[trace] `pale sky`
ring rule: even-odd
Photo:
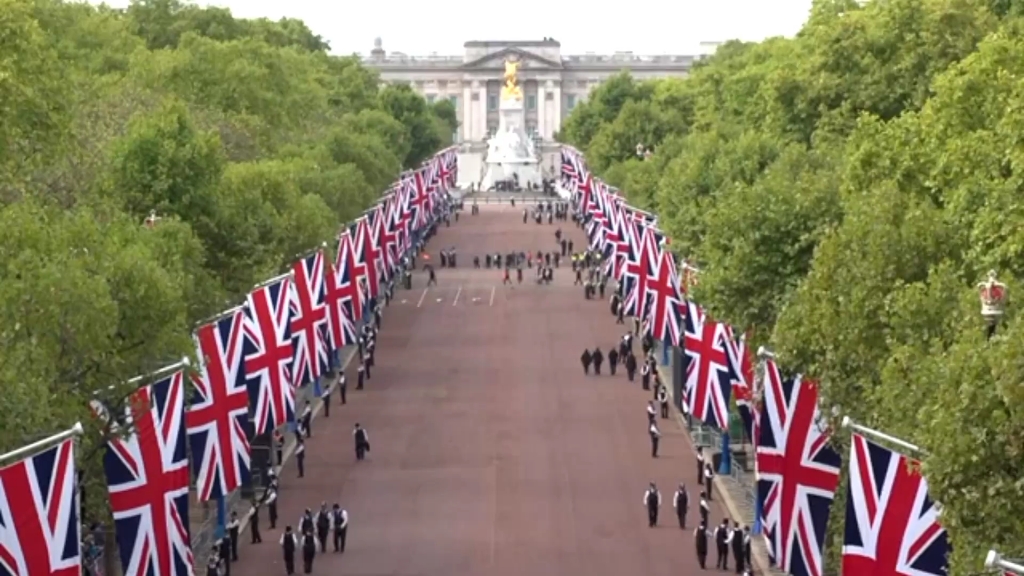
[[[228,7],[237,17],[297,18],[305,21],[314,32],[329,40],[334,54],[369,53],[377,36],[383,39],[383,49],[414,55],[462,55],[465,40],[537,40],[551,36],[562,44],[562,55],[590,53],[609,54],[616,51],[631,51],[637,54],[697,54],[700,42],[736,39],[755,41],[774,36],[791,36],[798,31],[808,16],[812,0],[632,0],[628,1],[530,0],[335,0],[221,0],[197,3]],[[127,6],[130,0],[109,0],[105,3],[117,7]]]

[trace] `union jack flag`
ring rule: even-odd
[[[81,569],[78,498],[76,488],[74,453],[74,440],[69,439],[39,453],[0,469],[0,576],[79,576]]]
[[[659,250],[653,277],[648,282],[651,297],[648,309],[648,315],[652,337],[658,341],[665,342],[672,346],[678,346],[682,343],[683,339],[686,310],[686,302],[679,289],[673,255],[669,251]]]
[[[852,434],[850,472],[842,563],[843,573],[870,576],[946,576],[950,547],[945,529],[940,525],[938,508],[928,495],[927,481],[920,474],[917,463],[900,454],[873,443],[858,434]]]
[[[783,380],[774,361],[767,361],[766,374],[761,418],[759,422],[760,436],[756,449],[759,497],[763,503],[762,516],[770,556],[775,564],[793,576],[823,576],[822,555],[826,527],[840,474],[841,456],[828,445],[829,431],[821,425],[816,384],[799,376]]]
[[[728,430],[728,413],[730,389],[732,376],[725,325],[709,318],[701,307],[692,302],[687,302],[687,308],[685,324],[686,328],[683,341],[686,369],[685,396],[689,413],[712,427],[724,430]]]
[[[243,334],[244,312],[239,308],[197,330],[195,337],[200,369],[191,379],[195,392],[186,415],[186,421],[199,500],[206,501],[228,495],[248,481],[250,473],[249,419],[248,415],[249,399],[243,369]]]
[[[379,237],[377,228],[379,220],[379,206],[372,209],[351,226],[350,233],[354,241],[355,262],[364,272],[363,277],[357,281],[361,283],[365,281],[366,292],[365,296],[368,300],[378,297],[384,264],[382,257],[382,251],[378,244]]]
[[[292,371],[294,385],[299,386],[315,381],[329,369],[330,338],[328,312],[325,302],[326,298],[325,269],[323,252],[319,250],[293,264],[294,287],[290,304],[291,318],[291,329],[294,347],[294,360]]]
[[[189,473],[186,445],[185,404],[185,385],[183,372],[179,370],[167,377],[134,393],[128,411],[128,420],[133,426],[133,432],[126,437],[110,439],[104,459],[104,466],[123,571],[128,576],[192,576],[193,557],[190,544],[188,505]]]
[[[729,346],[732,380],[731,390],[737,406],[744,428],[745,432],[752,442],[756,442],[756,438],[753,433],[754,409],[753,404],[754,368],[753,355],[748,345],[747,335],[743,335],[738,339],[734,338],[732,326],[725,325],[727,342]]]
[[[258,435],[270,431],[294,419],[295,402],[294,397],[294,386],[291,373],[294,351],[291,332],[290,293],[292,286],[290,278],[285,277],[254,289],[247,298],[243,348],[246,382],[254,418],[254,433]]]
[[[364,298],[357,281],[363,274],[365,267],[357,264],[351,235],[346,231],[340,235],[336,263],[329,266],[326,278],[326,299],[331,339],[331,345],[334,349],[356,344],[358,340],[355,323],[361,318]]]

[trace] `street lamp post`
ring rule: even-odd
[[[996,569],[1004,571],[1005,573],[1020,576],[1024,576],[1024,564],[1014,561],[1006,560],[1000,553],[995,550],[990,550],[986,556],[985,567],[989,569]]]

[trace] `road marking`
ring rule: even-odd
[[[496,286],[492,286],[492,288],[489,302],[489,306],[493,306],[494,298],[495,298]]]
[[[457,305],[460,295],[461,294],[462,286],[459,286],[459,287],[453,301],[453,306]]]
[[[426,296],[429,289],[430,288],[424,288],[424,290],[417,304],[417,307],[421,307],[422,304]]]

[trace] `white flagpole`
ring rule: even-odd
[[[74,436],[79,436],[85,432],[80,422],[77,422],[72,428],[44,439],[37,441],[18,449],[9,452],[0,456],[0,462],[17,459],[27,455],[33,454]]]
[[[1003,558],[1001,554],[995,550],[990,550],[986,556],[985,567],[991,569],[997,569],[1012,572],[1020,575],[1024,575],[1024,564],[1007,560]]]
[[[292,276],[293,272],[289,271],[254,285],[253,289],[261,288],[279,281]]]
[[[920,447],[893,436],[887,434],[880,431],[863,426],[855,423],[849,416],[845,416],[842,421],[842,427],[851,429],[901,447],[907,450],[921,454],[925,453]]]
[[[146,378],[153,378],[179,369],[190,365],[190,361],[188,357],[183,357],[180,361],[161,368],[153,372],[135,377],[127,381],[130,385],[141,381]]]

